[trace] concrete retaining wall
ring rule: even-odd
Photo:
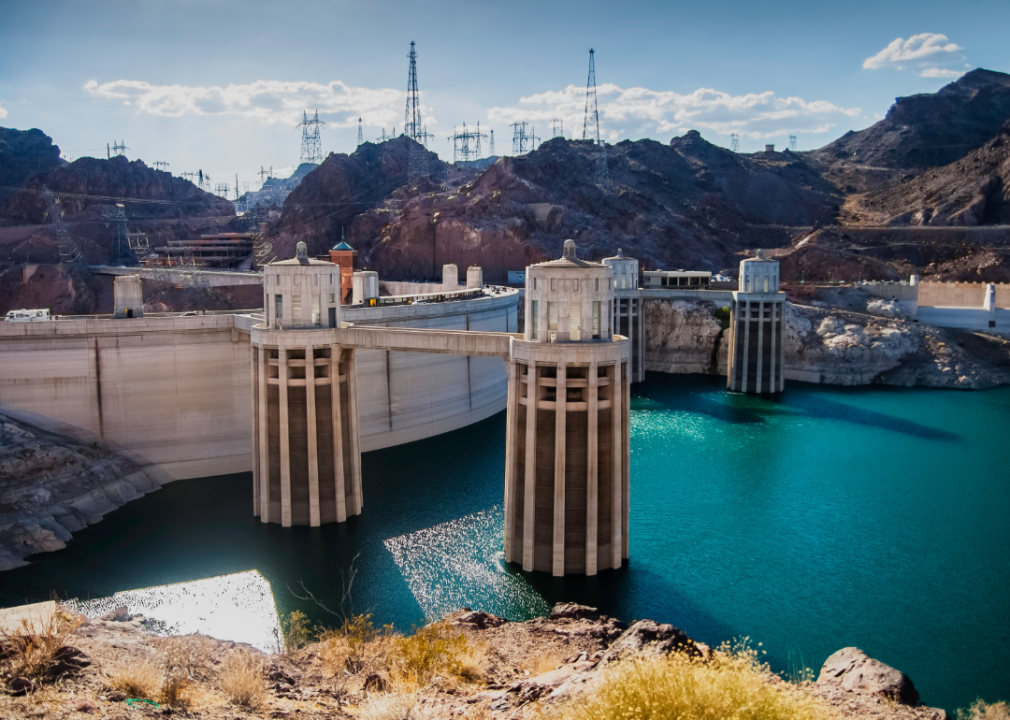
[[[962,308],[981,308],[983,305],[986,283],[952,282],[920,282],[918,301],[920,306]],[[996,307],[1005,308],[1010,308],[1010,284],[1003,283],[995,285],[996,291]]]
[[[29,411],[80,429],[83,437],[100,437],[113,449],[130,451],[161,467],[173,480],[251,470],[252,403],[249,328],[258,320],[247,316],[206,315],[189,317],[152,317],[118,320],[94,318],[33,323],[0,323],[0,404]],[[361,449],[367,451],[429,437],[476,422],[505,409],[507,383],[502,359],[361,349],[358,354]],[[490,298],[433,305],[343,309],[343,320],[367,325],[516,332],[517,292]]]

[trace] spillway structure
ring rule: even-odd
[[[613,269],[604,264],[578,260],[573,240],[566,240],[562,259],[530,266],[526,274],[526,320],[524,337],[512,340],[507,360],[508,378],[505,496],[505,559],[529,571],[543,571],[558,576],[575,574],[594,575],[601,570],[620,567],[628,554],[629,456],[628,420],[630,415],[631,343],[614,332]]]
[[[783,392],[785,379],[784,362],[784,311],[786,295],[779,290],[779,262],[764,257],[763,251],[758,250],[756,257],[741,260],[738,281],[738,290],[733,292],[733,302],[731,306],[730,333],[727,375],[727,385],[730,390],[754,394]]]
[[[253,442],[254,514],[266,523],[318,526],[325,523],[341,522],[362,511],[362,498],[354,348],[342,348],[331,329],[339,327],[341,316],[341,266],[307,257],[305,243],[298,243],[295,258],[268,264],[264,270],[264,321],[251,336],[253,378]]]

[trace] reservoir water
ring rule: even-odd
[[[353,573],[352,609],[403,629],[465,604],[517,619],[542,613],[558,600],[582,601],[628,621],[643,617],[672,623],[709,644],[747,635],[761,644],[775,670],[819,666],[831,652],[851,644],[909,674],[926,703],[954,710],[977,698],[1010,699],[1010,388],[973,392],[872,388],[830,389],[793,383],[778,400],[728,394],[721,379],[651,374],[632,396],[631,560],[623,570],[580,579],[526,575],[503,565],[501,552],[505,414],[451,434],[363,456],[364,514],[340,526],[283,529],[252,518],[251,475],[237,475],[178,482],[127,506],[77,534],[65,551],[33,557],[31,566],[0,575],[0,606],[59,597],[100,597],[124,590],[257,569],[269,580],[280,612],[301,608],[319,622],[329,622],[325,611],[296,598],[307,590],[334,608]]]

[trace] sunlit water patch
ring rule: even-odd
[[[415,532],[391,538],[385,542],[417,602],[428,619],[433,620],[466,606],[517,620],[548,614],[549,606],[521,575],[506,566],[501,548],[504,526],[504,514],[500,505],[486,510]]]
[[[167,635],[202,634],[219,639],[245,643],[269,653],[279,649],[280,629],[271,584],[256,570],[200,580],[119,592],[109,597],[81,601],[72,599],[66,603],[89,617],[98,617],[116,608],[125,606],[131,614],[140,614],[157,621]]]

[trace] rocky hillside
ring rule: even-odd
[[[850,310],[833,307],[818,299],[807,305],[786,303],[785,368],[787,380],[850,386],[876,384],[961,389],[982,389],[1010,383],[1010,342],[992,339],[968,332],[919,325],[906,319],[893,303],[871,298],[860,291],[849,290],[846,302]],[[716,306],[709,302],[650,300],[645,303],[646,341],[646,370],[666,372],[726,374],[728,334],[715,316]],[[832,304],[838,304],[839,297],[831,297]]]
[[[12,191],[25,185],[29,179],[36,175],[46,175],[63,164],[58,146],[54,145],[51,139],[38,129],[22,131],[0,127],[0,201],[4,200]]]
[[[874,191],[853,197],[847,207],[847,221],[853,224],[935,226],[974,226],[988,224],[1010,224],[1010,125],[1004,125],[993,138],[961,159],[947,165],[930,169],[917,176],[895,180]]]
[[[811,159],[822,164],[842,183],[849,179],[854,185],[889,178],[893,171],[915,174],[923,169],[948,165],[990,141],[1010,117],[1010,75],[979,68],[966,74],[937,92],[897,98],[884,119],[862,131],[847,133],[837,140],[810,154]]]
[[[0,410],[0,571],[25,565],[27,555],[62,549],[73,533],[101,520],[105,513],[160,487],[159,483],[141,467],[123,457],[17,420],[9,412]]]
[[[363,214],[352,227],[351,240],[365,261],[392,279],[437,277],[442,262],[480,263],[489,282],[504,281],[506,272],[558,254],[565,238],[575,238],[586,257],[598,258],[613,254],[620,247],[650,267],[690,267],[717,270],[734,264],[734,254],[748,245],[774,246],[788,241],[789,232],[780,226],[807,226],[831,221],[838,208],[839,196],[801,156],[791,153],[736,154],[706,142],[694,130],[666,145],[651,140],[627,141],[607,147],[610,183],[606,188],[595,184],[596,148],[590,143],[555,138],[526,156],[502,158],[460,189],[411,196],[392,212],[385,207]]]
[[[82,158],[29,180],[21,191],[11,194],[0,206],[0,218],[10,224],[40,224],[45,222],[46,202],[40,194],[45,187],[59,196],[67,223],[91,220],[100,217],[101,204],[125,203],[129,218],[137,220],[208,216],[233,216],[235,210],[229,201],[201,190],[188,180],[174,176],[167,172],[149,168],[142,160],[129,161],[126,157],[118,156],[110,159]]]
[[[349,229],[354,218],[395,195],[400,198],[409,196],[406,189],[409,145],[420,146],[405,137],[380,143],[363,142],[352,154],[330,154],[321,165],[307,175],[285,200],[280,219],[269,228],[268,237],[276,254],[281,257],[291,256],[298,241],[307,242],[310,255],[323,254],[338,242],[344,228]],[[435,179],[444,175],[447,167],[432,153],[428,153],[429,170]],[[430,183],[421,185],[420,190],[429,189]]]
[[[407,636],[371,627],[368,616],[360,616],[308,643],[289,634],[286,653],[266,654],[243,645],[202,636],[158,637],[149,630],[157,628],[157,619],[132,615],[125,606],[98,618],[82,617],[63,607],[58,613],[61,641],[51,659],[30,665],[36,672],[29,677],[16,655],[0,656],[0,674],[7,693],[0,695],[0,712],[4,717],[111,718],[172,715],[210,720],[236,717],[383,720],[448,720],[462,717],[489,720],[533,720],[539,718],[756,718],[804,720],[833,720],[840,717],[874,720],[950,720],[949,712],[924,705],[910,677],[853,647],[840,649],[825,660],[818,675],[807,669],[804,678],[791,681],[773,673],[755,652],[726,645],[712,649],[671,625],[640,619],[630,626],[584,605],[557,604],[549,616],[518,623],[466,607]],[[989,704],[995,718],[1005,704]]]

